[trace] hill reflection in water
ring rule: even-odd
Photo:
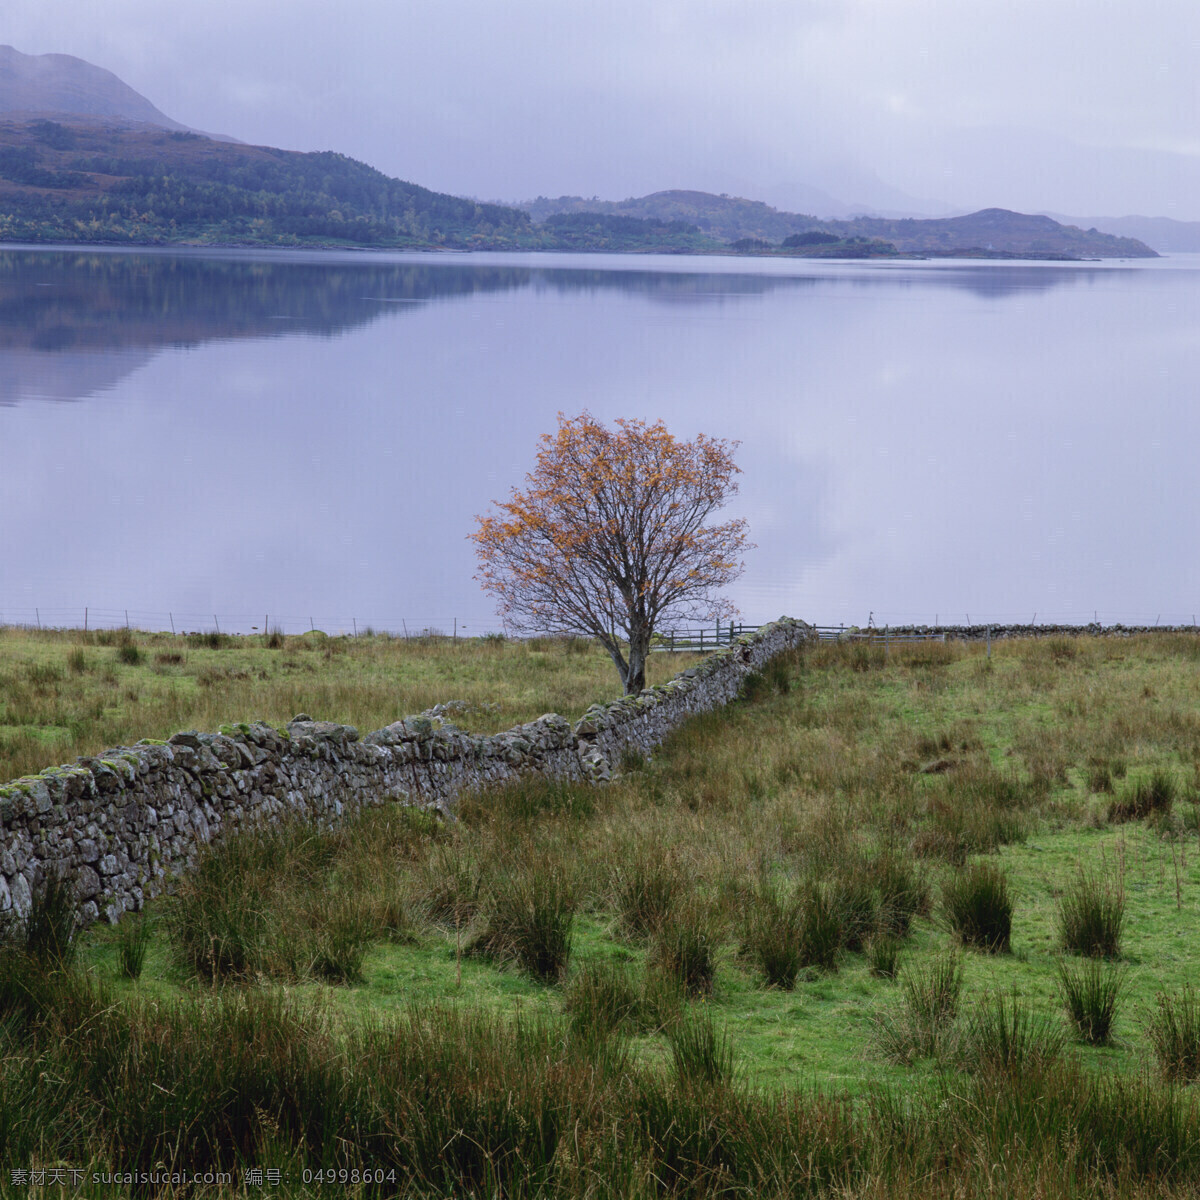
[[[740,272],[738,259],[724,260],[722,272],[700,270],[696,259],[671,269],[639,269],[626,257],[595,267],[536,264],[539,256],[524,255],[522,266],[494,261],[517,256],[400,256],[297,253],[130,251],[0,250],[0,404],[31,398],[72,400],[106,389],[160,350],[223,340],[309,336],[334,337],[377,320],[402,317],[413,306],[523,290],[569,294],[618,292],[668,304],[713,305],[819,286],[853,289],[950,287],[991,299],[1082,283],[1088,274],[1076,268],[1009,267],[1001,272],[976,264],[907,273],[893,262],[884,271],[857,264],[808,264],[801,260],[767,260],[772,274]]]
[[[467,539],[475,517],[521,482],[558,412],[663,420],[676,435],[738,439],[741,491],[729,513],[748,519],[756,546],[731,596],[750,621],[786,613],[825,620],[972,618],[1189,618],[1199,581],[1190,519],[1200,419],[1192,395],[1200,369],[1200,270],[1183,261],[1067,265],[958,262],[837,263],[738,258],[12,249],[0,252],[0,400],[0,618],[81,622],[84,608],[197,616],[249,629],[269,614],[328,627],[496,627]]]

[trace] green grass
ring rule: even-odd
[[[299,713],[356,726],[363,733],[453,699],[464,703],[448,718],[475,733],[493,733],[555,711],[572,718],[596,700],[616,699],[622,690],[609,656],[584,639],[422,638],[294,636],[165,635],[130,631],[33,631],[0,626],[0,782],[145,738],[164,738],[181,729],[216,731],[220,725],[248,719],[281,725]],[[660,683],[699,659],[696,655],[654,654],[648,663],[648,684]]]
[[[315,1091],[335,1127],[353,1091],[360,1138],[381,1119],[369,1078],[393,1078],[377,1030],[397,1021],[416,1038],[405,1068],[430,1096],[429,1147],[457,1120],[493,1157],[459,1166],[481,1195],[520,1163],[527,1194],[608,1195],[675,1194],[794,1194],[843,1184],[843,1195],[1190,1195],[1200,1186],[1194,1090],[1161,1086],[1156,1061],[1195,1061],[1194,1011],[1181,1005],[1200,968],[1200,843],[1195,819],[1200,739],[1191,641],[1167,637],[1051,646],[997,643],[990,662],[973,646],[903,649],[879,660],[830,646],[789,657],[787,686],[762,687],[723,713],[694,719],[647,762],[605,789],[528,782],[463,801],[455,825],[379,810],[333,835],[277,834],[271,844],[220,851],[212,902],[254,892],[234,910],[259,914],[249,937],[259,956],[222,985],[196,953],[228,917],[193,904],[186,938],[169,914],[184,898],[156,902],[141,976],[122,974],[122,932],[95,927],[81,938],[79,965],[105,992],[110,1012],[189,1012],[188,1022],[234,1021],[222,997],[280,995],[304,1015],[297,1039],[314,1063],[349,1061],[332,1050],[375,1037],[361,1080]],[[1089,876],[1124,895],[1119,1006],[1107,1045],[1078,1040],[1060,996],[1062,965],[1112,970],[1105,962],[1062,954],[1062,902]],[[960,936],[932,900],[971,877],[1004,882],[1009,954],[959,953]],[[533,944],[570,949],[543,971],[512,949],[487,956],[470,953],[495,920],[494,898],[509,889],[519,912],[539,912],[529,879],[558,880],[548,916]],[[356,970],[330,974],[294,951],[332,925],[319,896],[338,895],[368,926]],[[1172,808],[1110,822],[1105,780],[1174,780]],[[4,1070],[51,1113],[50,1074],[10,1047]],[[524,1139],[529,1128],[558,1128],[566,1113],[579,1141],[547,1158]],[[804,913],[820,913],[823,945],[837,932],[832,958],[804,958]],[[323,1135],[310,1129],[304,1150],[279,1114],[281,1153],[312,1164]],[[899,980],[873,972],[889,940],[899,955]],[[492,1085],[510,1095],[515,1125],[497,1116]],[[877,1031],[888,1019],[904,1041],[882,1044]],[[289,1020],[266,1007],[262,1019],[283,1030]],[[477,1080],[454,1093],[447,1079]]]

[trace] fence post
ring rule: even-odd
[[[885,659],[890,655],[890,626],[885,624]]]
[[[84,631],[86,632],[88,629],[88,609],[85,605],[85,612]]]
[[[991,627],[989,623],[987,627],[987,644],[986,657],[990,660],[991,654]]]

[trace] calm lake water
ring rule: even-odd
[[[733,595],[748,622],[789,614],[829,623],[989,620],[1189,620],[1200,614],[1197,525],[1200,353],[1200,257],[1078,264],[971,262],[847,263],[731,258],[214,252],[118,252],[5,248],[0,263],[0,622],[89,623],[188,628],[308,628],[498,629],[491,603],[473,580],[472,518],[521,482],[558,411],[665,420],[672,432],[740,439],[741,493],[731,511],[749,520],[756,545]]]

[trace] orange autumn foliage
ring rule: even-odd
[[[482,587],[496,595],[504,621],[514,629],[583,634],[597,638],[613,658],[627,693],[643,688],[645,661],[655,629],[668,622],[720,619],[736,611],[718,590],[742,574],[741,554],[748,548],[746,523],[739,519],[708,525],[709,518],[737,491],[734,443],[701,435],[689,442],[675,439],[662,423],[618,419],[610,430],[586,412],[570,420],[560,413],[557,433],[544,435],[524,492],[514,489],[507,503],[497,503],[498,514],[480,517],[474,534]]]

